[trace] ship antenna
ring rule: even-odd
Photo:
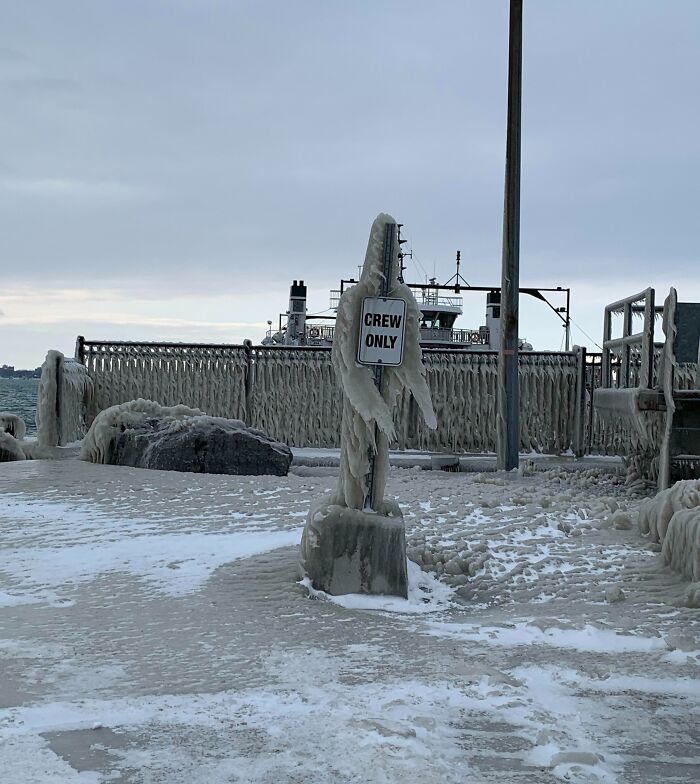
[[[460,249],[456,251],[456,273],[447,281],[445,285],[450,285],[454,280],[454,285],[455,293],[459,293],[461,284],[462,283],[468,288],[470,288],[470,284],[466,280],[460,273],[461,255]]]
[[[403,273],[406,268],[404,261],[405,258],[413,258],[413,254],[412,250],[408,252],[403,252],[402,245],[408,241],[402,238],[401,233],[401,229],[404,224],[397,224],[398,242],[399,249],[398,253],[399,265],[399,271],[398,278],[401,283],[405,282]]]

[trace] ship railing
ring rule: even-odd
[[[341,290],[331,290],[330,292],[329,309],[337,309],[339,302],[341,294]]]
[[[335,328],[334,326],[326,325],[311,325],[307,324],[305,331],[306,340],[307,344],[313,345],[316,341],[321,342],[333,341]]]
[[[438,292],[428,289],[420,289],[413,292],[420,295],[416,297],[420,305],[444,306],[458,308],[463,308],[463,297],[449,297],[440,295]]]
[[[440,295],[437,291],[422,289],[412,289],[420,306],[440,306],[456,308],[463,308],[463,298],[458,296],[449,297]],[[337,309],[341,294],[341,290],[331,290],[330,293],[329,305],[330,309]],[[345,291],[353,284],[349,283],[345,288]]]
[[[422,342],[439,342],[443,343],[473,345],[488,346],[490,334],[488,330],[457,330],[423,327],[420,331],[420,338]]]

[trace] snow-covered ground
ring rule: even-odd
[[[405,508],[411,583],[410,600],[358,597],[330,599],[299,583],[295,550],[309,504],[335,486],[337,468],[300,466],[286,479],[189,475],[96,465],[67,460],[2,464],[0,479],[0,780],[9,784],[119,782],[213,784],[228,782],[625,782],[695,782],[700,780],[699,717],[700,610],[685,606],[689,584],[660,565],[657,548],[635,530],[639,496],[628,497],[619,477],[600,469],[455,474],[393,467],[387,489]]]

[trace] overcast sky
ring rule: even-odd
[[[311,310],[328,308],[328,290],[358,270],[374,215],[386,210],[403,223],[417,260],[407,278],[451,277],[456,249],[462,250],[463,274],[472,285],[498,285],[500,278],[507,65],[507,0],[333,1],[242,2],[127,0],[0,0],[0,250],[0,362],[35,367],[51,347],[72,353],[75,337],[230,342],[262,339],[267,321],[286,309],[289,282],[301,277],[309,284]],[[604,304],[653,284],[661,297],[675,284],[681,300],[700,300],[699,136],[700,2],[692,0],[524,0],[524,48],[521,285],[571,286],[574,320],[599,343]],[[523,304],[520,332],[538,348],[560,348],[562,331],[546,308]],[[465,301],[464,327],[483,324],[484,299],[476,294]],[[574,327],[573,341],[593,348],[592,342]]]

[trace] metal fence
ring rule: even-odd
[[[293,446],[339,447],[341,396],[331,361],[330,348],[270,346],[112,342],[77,339],[76,358],[85,364],[95,384],[87,419],[91,420],[103,408],[140,397],[155,400],[163,405],[186,404],[216,416],[238,418]],[[495,452],[496,445],[497,352],[427,349],[422,353],[438,422],[437,431],[427,430],[410,395],[402,397],[396,410],[397,448],[465,452]],[[524,352],[519,355],[521,394],[521,448],[525,451],[556,453],[572,449],[578,454],[586,452],[585,374],[586,350],[570,352]]]
[[[76,359],[85,365],[94,382],[94,389],[88,413],[89,422],[100,411],[110,406],[138,398],[151,399],[166,407],[181,403],[200,409],[213,416],[241,419],[246,419],[246,386],[250,371],[250,347],[241,345],[146,343],[103,341],[87,341],[79,336],[76,348]]]

